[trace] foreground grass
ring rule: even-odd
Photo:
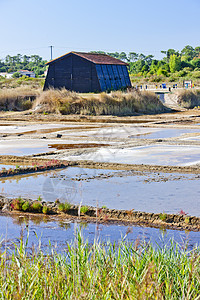
[[[50,254],[45,254],[39,249],[36,253],[33,249],[31,254],[26,251],[26,245],[21,242],[20,246],[15,248],[15,253],[9,255],[5,252],[0,255],[0,298],[3,299],[171,299],[199,299],[200,291],[200,253],[199,249],[194,250],[190,253],[182,249],[173,243],[168,247],[154,249],[150,244],[141,246],[127,244],[122,241],[119,245],[108,243],[104,245],[97,243],[91,245],[87,242],[84,243],[79,233],[73,245],[68,244],[65,254],[59,254],[52,250]]]

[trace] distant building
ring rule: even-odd
[[[21,76],[25,76],[35,78],[35,73],[32,71],[24,70],[20,70],[17,72],[21,74]]]
[[[12,77],[14,73],[12,73],[0,72],[0,76],[10,79],[8,78],[12,78]]]
[[[131,84],[127,68],[128,64],[122,61],[104,54],[99,54],[76,52],[71,52],[46,63],[49,67],[45,82],[44,89],[45,90],[52,87],[55,88],[60,88],[64,87],[69,90],[79,92],[85,93],[90,92],[99,92],[109,90],[117,90],[123,88],[131,87]]]

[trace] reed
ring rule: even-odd
[[[178,92],[178,104],[185,108],[186,108],[190,109],[195,107],[196,106],[200,106],[200,90],[183,90]]]
[[[58,90],[51,89],[43,92],[37,99],[35,103],[35,109],[37,112],[69,114],[96,115],[117,115],[121,116],[126,115],[133,115],[143,113],[160,113],[166,111],[164,106],[155,94],[147,91],[141,92],[137,91],[127,92],[116,91],[116,92],[96,94],[90,94],[84,95],[73,92],[68,91],[64,89]]]
[[[4,111],[11,110],[26,110],[32,108],[32,101],[39,95],[40,91],[38,90],[31,90],[30,87],[26,86],[22,86],[20,87],[7,89],[7,88],[0,89],[0,110],[6,110]]]
[[[124,238],[119,244],[106,243],[102,244],[97,242],[92,243],[84,242],[80,232],[75,235],[75,240],[73,244],[68,243],[64,252],[59,253],[52,249],[47,253],[43,252],[40,248],[36,251],[33,247],[32,252],[27,249],[27,241],[23,242],[22,238],[19,246],[15,245],[15,251],[9,253],[9,248],[0,254],[0,283],[1,299],[95,299],[195,299],[199,299],[200,291],[200,249],[197,248],[190,252],[171,241],[170,245],[155,248],[150,244],[133,244],[127,243]]]

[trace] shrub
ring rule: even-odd
[[[23,110],[27,110],[31,109],[33,104],[31,100],[29,99],[27,100],[23,100],[21,101],[21,105],[20,105],[22,109]]]
[[[88,212],[89,208],[86,206],[82,206],[80,210],[80,212],[84,214]]]
[[[22,207],[25,201],[21,199],[23,198],[19,197],[18,199],[14,199],[11,204],[12,209],[21,211],[22,209]]]
[[[176,82],[178,79],[176,76],[172,75],[169,77],[169,82]]]
[[[189,224],[190,222],[190,218],[189,217],[185,217],[184,221],[185,221],[186,224]]]
[[[200,78],[200,71],[195,71],[197,72],[193,72],[192,76],[195,78]]]
[[[31,206],[31,208],[33,211],[34,212],[42,212],[42,205],[39,201],[35,201]]]
[[[49,213],[49,209],[48,206],[44,205],[42,209],[42,213],[44,214],[48,214]]]
[[[29,87],[25,87],[21,86],[22,87],[10,88],[0,88],[0,110],[17,110],[21,111],[23,110],[30,109],[31,108],[33,103],[30,99],[34,99],[38,94],[39,96],[39,91],[37,90],[30,89]]]
[[[66,202],[67,203],[60,203],[58,207],[59,211],[66,213],[71,207],[71,204]]]
[[[30,210],[30,203],[28,201],[24,202],[24,204],[22,206],[22,210],[25,211],[25,212]]]
[[[182,90],[184,91],[179,91],[178,96],[178,104],[185,108],[193,108],[200,105],[200,90]]]
[[[165,221],[167,217],[167,214],[165,213],[161,213],[159,216],[160,220]]]
[[[37,200],[40,201],[42,201],[42,199],[40,195]]]

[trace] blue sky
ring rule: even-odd
[[[79,51],[103,50],[110,52],[119,51],[124,51],[128,52],[132,51],[147,54],[152,54],[158,58],[162,57],[159,51],[171,48],[178,50],[189,44],[194,47],[200,46],[199,34],[200,30],[199,16],[200,6],[200,0],[192,0],[188,1],[184,0],[142,0],[138,1],[134,0],[102,0],[98,1],[92,0],[25,0],[0,0],[0,58],[4,58],[7,54],[14,55],[18,53],[25,54],[36,54],[40,55],[45,59],[50,59],[50,45],[54,45],[53,54],[54,58],[72,50]]]

